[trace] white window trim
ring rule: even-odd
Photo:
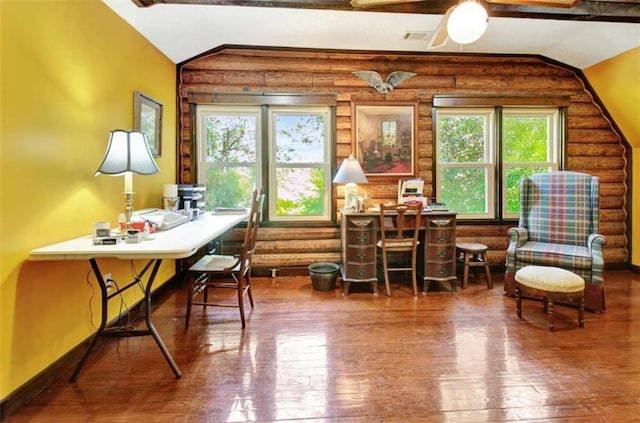
[[[196,108],[196,128],[197,134],[196,138],[197,166],[197,180],[199,184],[201,180],[206,182],[208,169],[216,167],[255,167],[256,188],[262,186],[261,179],[261,143],[256,138],[256,162],[222,163],[213,163],[206,160],[207,155],[202,140],[206,139],[205,127],[203,123],[206,117],[213,114],[220,115],[243,115],[254,116],[256,119],[256,137],[262,132],[261,127],[261,108],[258,106],[226,106],[198,105]]]
[[[269,198],[275,199],[269,202],[269,221],[280,222],[331,221],[331,194],[332,190],[331,173],[331,150],[332,152],[331,115],[331,107],[269,107],[268,112],[268,131],[269,161],[270,165],[268,170],[269,188]],[[323,201],[326,206],[324,214],[311,216],[278,216],[276,208],[277,206],[277,194],[276,171],[280,166],[276,159],[275,136],[275,117],[279,114],[288,114],[307,115],[324,115],[324,126],[325,140],[322,161],[310,163],[288,163],[281,167],[294,168],[304,168],[319,167],[323,168],[325,177],[324,182],[325,188]]]
[[[559,122],[560,116],[560,112],[558,108],[527,107],[527,108],[517,107],[505,107],[502,112],[503,116],[540,116],[547,117],[548,121],[547,129],[548,127],[547,139],[551,141],[548,147],[546,162],[502,162],[502,215],[503,219],[519,219],[519,213],[507,213],[507,189],[506,185],[507,177],[507,169],[515,167],[528,167],[532,168],[537,167],[545,167],[550,171],[555,171],[559,169],[560,146],[560,127]]]
[[[548,131],[547,138],[550,142],[546,162],[507,162],[497,163],[497,148],[503,148],[497,145],[498,141],[495,137],[497,121],[495,117],[495,107],[469,108],[462,107],[450,108],[439,108],[436,112],[436,143],[435,147],[436,167],[436,191],[439,197],[442,184],[441,177],[442,169],[449,167],[465,167],[470,168],[485,167],[487,171],[487,213],[477,214],[458,214],[459,219],[481,220],[497,218],[495,207],[495,197],[498,193],[498,188],[495,181],[496,169],[500,169],[502,185],[499,190],[501,194],[501,219],[518,219],[519,213],[506,213],[507,201],[506,177],[507,170],[513,167],[545,167],[550,171],[559,170],[561,150],[560,119],[560,109],[553,107],[506,107],[502,108],[502,122],[506,116],[543,116],[548,118]],[[441,117],[462,116],[483,116],[487,116],[487,127],[485,127],[485,140],[490,144],[484,149],[489,156],[485,163],[440,163],[439,153],[440,135],[439,127]]]
[[[328,106],[291,106],[287,107],[269,106],[266,117],[268,127],[266,143],[269,155],[265,161],[263,150],[266,141],[261,139],[264,132],[263,128],[264,108],[260,106],[234,105],[196,105],[196,155],[195,160],[197,168],[197,183],[206,183],[208,170],[215,167],[255,167],[255,186],[268,188],[268,198],[273,200],[267,202],[268,206],[267,215],[269,221],[278,222],[328,222],[332,220],[332,206],[331,157],[333,141],[332,107]],[[298,167],[302,168],[317,167],[323,167],[325,177],[324,184],[325,188],[323,200],[326,207],[322,215],[306,216],[277,216],[276,186],[276,170],[278,166],[276,162],[275,143],[275,128],[273,124],[275,115],[283,113],[317,115],[321,113],[324,117],[324,124],[325,142],[322,161],[314,163],[287,163],[285,167]],[[204,123],[207,116],[214,115],[246,115],[256,117],[256,162],[222,163],[208,162],[205,149],[206,129]],[[268,169],[263,169],[263,163],[268,163]],[[267,178],[266,185],[263,181],[263,176]]]
[[[457,219],[491,219],[495,218],[495,189],[491,188],[495,186],[495,160],[496,154],[495,147],[496,143],[493,129],[495,126],[495,108],[456,108],[454,109],[439,109],[436,113],[436,146],[435,150],[436,162],[436,173],[437,201],[441,202],[440,193],[442,185],[442,169],[452,167],[479,168],[484,168],[486,171],[485,187],[487,187],[487,194],[485,207],[486,213],[469,214],[459,213]],[[484,162],[463,163],[441,163],[439,154],[440,136],[440,119],[444,117],[450,117],[453,116],[480,116],[485,118],[486,124],[484,129],[485,149],[485,155]]]

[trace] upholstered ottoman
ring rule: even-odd
[[[554,303],[558,302],[569,303],[577,302],[578,308],[578,323],[580,327],[584,327],[584,291],[585,283],[583,278],[567,270],[555,267],[530,265],[520,269],[515,274],[515,293],[517,305],[517,316],[522,319],[522,296],[533,297],[542,297],[545,311],[548,316],[548,327],[550,331],[554,331]]]

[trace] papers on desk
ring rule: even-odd
[[[146,209],[135,212],[132,221],[137,218],[141,219],[141,220],[150,222],[157,230],[168,230],[187,222],[191,219],[188,216],[167,210],[157,209]]]

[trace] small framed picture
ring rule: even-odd
[[[367,176],[380,176],[391,177],[415,175],[416,169],[415,125],[416,103],[354,103],[352,115],[354,119],[352,126],[354,132],[353,137],[358,160]]]
[[[154,157],[161,157],[162,137],[162,104],[156,101],[140,92],[136,91],[134,94],[134,124],[133,129],[142,132],[145,136],[151,152]]]

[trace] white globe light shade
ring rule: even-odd
[[[488,22],[488,16],[486,11],[476,0],[467,0],[458,4],[451,13],[447,22],[447,31],[450,38],[455,42],[462,44],[468,44],[473,42],[480,38],[486,30]]]

